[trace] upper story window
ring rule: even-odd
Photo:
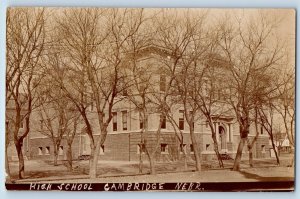
[[[263,134],[264,132],[264,130],[263,127],[264,129],[263,125],[261,125],[260,134]]]
[[[204,80],[203,86],[204,90],[203,88],[204,92],[204,95],[207,96],[209,95],[209,87],[208,80]]]
[[[125,81],[124,79],[121,79],[120,84],[120,88],[121,86],[120,90],[122,95],[124,96],[128,96],[128,92]]]
[[[160,115],[161,129],[166,129],[166,116],[162,115]]]
[[[183,110],[179,110],[179,128],[180,130],[184,130],[184,111]]]
[[[113,112],[112,114],[113,116],[113,131],[117,131],[117,112]]]
[[[160,76],[160,91],[165,92],[166,90],[166,75],[162,74]]]
[[[122,116],[123,130],[127,130],[127,121],[128,115],[127,111],[122,111]]]
[[[40,120],[40,129],[43,130],[44,126],[44,120]]]

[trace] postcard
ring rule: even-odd
[[[198,191],[293,191],[295,176],[295,43],[295,9],[228,9],[198,8],[97,8],[9,7],[7,11],[6,36],[6,137],[5,147],[6,185],[7,190],[62,191]]]

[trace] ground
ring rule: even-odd
[[[157,174],[153,175],[149,175],[149,167],[147,162],[144,163],[143,174],[138,174],[138,162],[104,161],[99,161],[97,170],[98,174],[97,178],[92,180],[88,178],[88,161],[74,161],[74,170],[70,173],[62,161],[58,166],[53,166],[53,161],[35,160],[26,160],[25,165],[25,172],[26,178],[21,180],[17,180],[17,176],[18,162],[11,162],[10,165],[12,181],[17,183],[40,182],[56,182],[83,183],[126,182],[244,182],[269,181],[294,180],[294,167],[288,167],[291,161],[291,157],[281,157],[281,166],[277,166],[275,159],[258,159],[254,160],[254,167],[250,168],[247,160],[242,160],[240,171],[232,171],[233,160],[224,160],[225,168],[220,170],[216,161],[207,161],[202,163],[202,172],[194,172],[194,162],[188,162],[188,169],[184,171],[184,167],[182,163],[174,162],[157,163],[156,168]]]

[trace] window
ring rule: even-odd
[[[94,108],[94,104],[93,101],[91,101],[91,105],[90,109],[92,112]]]
[[[166,116],[162,115],[160,115],[161,129],[166,129]]]
[[[137,154],[141,154],[139,153],[145,154],[146,149],[145,148],[145,144],[144,144],[141,143],[137,145]]]
[[[82,139],[83,146],[82,150],[83,148],[83,152],[86,152],[88,148],[89,143],[88,139],[84,136],[80,136],[81,140]]]
[[[63,155],[63,146],[60,146],[59,149],[59,155]]]
[[[122,83],[121,87],[122,91],[122,95],[124,96],[128,96],[128,93],[125,82],[123,80]]]
[[[209,125],[209,122],[210,121],[206,120],[206,125],[205,123],[206,127],[207,129]]]
[[[93,93],[91,93],[90,96],[91,100],[90,98],[90,105],[91,103],[90,107],[91,105],[90,110],[93,111],[94,107],[94,100]]]
[[[104,149],[104,145],[101,145],[100,151],[100,155],[103,155],[105,150]]]
[[[144,124],[143,117],[141,113],[139,113],[139,121],[140,129],[143,129],[144,128]]]
[[[206,151],[210,150],[209,149],[210,144],[206,144]]]
[[[24,115],[20,115],[20,128],[24,128],[24,123],[23,125],[24,121],[23,123]]]
[[[261,149],[262,153],[263,153],[267,152],[265,150],[265,145],[261,145]]]
[[[51,126],[51,121],[48,117],[47,121],[47,125],[50,126]]]
[[[194,153],[194,149],[193,144],[190,144],[190,153]]]
[[[166,90],[166,76],[163,74],[161,74],[160,77],[160,91],[165,92]]]
[[[42,120],[40,120],[40,129],[43,130],[44,126],[44,121]]]
[[[50,147],[48,145],[46,148],[45,154],[48,155],[50,154]]]
[[[161,153],[163,154],[167,154],[168,152],[168,145],[166,144],[161,144]]]
[[[184,111],[183,110],[179,110],[179,128],[180,130],[184,130]]]
[[[127,111],[122,111],[122,116],[123,130],[127,130],[127,118],[128,116]]]
[[[208,80],[204,80],[204,95],[207,96],[209,95],[209,89]]]
[[[264,130],[263,132],[263,125],[261,125],[261,129],[260,130],[261,132],[259,133],[263,134]]]
[[[186,144],[180,144],[180,152],[181,154],[186,153]]]
[[[43,147],[38,147],[38,155],[43,155]]]
[[[193,111],[190,111],[189,114],[190,119],[191,118],[192,121],[193,119]],[[195,128],[194,124],[194,120],[192,123],[193,130]]]
[[[117,112],[113,112],[112,114],[113,116],[113,131],[117,131]]]

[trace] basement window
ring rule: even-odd
[[[145,144],[141,144],[141,143],[137,145],[137,154],[141,154],[139,153],[145,154],[145,150],[146,152],[145,148]]]
[[[190,153],[193,154],[194,154],[194,149],[193,144],[190,144]]]
[[[59,155],[63,155],[63,146],[60,146],[59,149]]]
[[[261,149],[262,153],[263,153],[267,152],[265,150],[265,145],[261,145]]]
[[[210,144],[206,144],[206,151],[210,150],[209,149]]]
[[[186,144],[180,144],[180,154],[181,154],[185,153],[186,155]]]
[[[50,153],[50,147],[48,145],[46,148],[45,155],[49,155]]]
[[[105,151],[104,145],[102,145],[100,149],[100,155],[104,155],[104,151]]]
[[[38,147],[38,155],[43,155],[43,147]]]
[[[162,145],[161,143],[161,154],[168,154],[168,145],[163,143]]]

